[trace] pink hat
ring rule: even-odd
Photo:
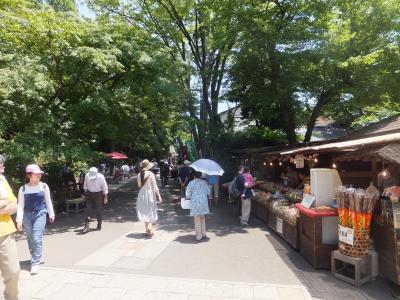
[[[41,174],[43,174],[44,173],[37,164],[31,164],[26,167],[26,173]]]

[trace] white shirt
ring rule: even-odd
[[[104,195],[108,195],[108,186],[104,176],[100,173],[96,174],[96,178],[90,179],[88,174],[85,175],[84,185],[84,189],[85,191],[94,192],[98,192],[102,191]]]
[[[39,181],[39,185],[33,186],[25,185],[25,191],[23,191],[23,186],[19,189],[18,198],[17,214],[16,221],[17,223],[21,223],[23,219],[25,199],[24,194],[38,193],[42,191],[44,191],[45,204],[49,215],[49,217],[53,218],[56,216],[55,215],[50,195],[50,191],[48,185],[44,183],[40,182]]]

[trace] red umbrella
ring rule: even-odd
[[[121,153],[117,152],[113,152],[106,154],[106,156],[112,159],[118,159],[116,160],[122,159],[120,160],[125,159],[129,158],[125,155]]]

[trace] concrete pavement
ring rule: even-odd
[[[29,276],[29,255],[25,239],[21,237],[18,242],[19,255],[22,262],[21,285],[23,299],[242,299],[312,299],[310,297],[328,299],[391,299],[390,292],[385,292],[376,288],[376,284],[368,284],[360,290],[333,278],[325,271],[316,271],[309,266],[299,254],[266,229],[265,225],[252,218],[250,227],[241,227],[236,216],[236,207],[225,205],[212,209],[212,214],[207,217],[208,240],[199,243],[194,240],[192,218],[177,205],[179,199],[177,191],[169,189],[163,190],[164,203],[160,206],[158,228],[153,239],[145,239],[143,225],[137,221],[135,212],[136,186],[131,180],[121,185],[115,187],[110,199],[110,204],[105,214],[105,219],[102,231],[93,231],[84,236],[79,234],[83,218],[79,215],[59,215],[55,224],[48,226],[44,243],[44,255],[40,275]]]

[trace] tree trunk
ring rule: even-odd
[[[307,124],[307,128],[305,136],[303,142],[310,142],[315,124],[318,118],[321,114],[322,110],[326,105],[328,103],[332,100],[335,94],[335,89],[334,88],[327,90],[323,90],[319,95],[317,103],[313,109],[313,110]]]
[[[271,43],[267,48],[268,54],[270,58],[271,64],[271,87],[275,99],[274,100],[279,106],[279,112],[283,125],[289,144],[295,144],[297,141],[295,130],[296,126],[294,120],[293,107],[290,105],[291,99],[280,93],[279,88],[279,83],[281,75],[281,66],[279,62],[279,58],[277,57],[275,47],[275,43]]]
[[[284,123],[284,127],[287,138],[290,145],[296,144],[297,142],[296,130],[296,126],[294,118],[293,106],[291,104],[291,99],[289,98],[282,98],[280,103],[280,114]]]

